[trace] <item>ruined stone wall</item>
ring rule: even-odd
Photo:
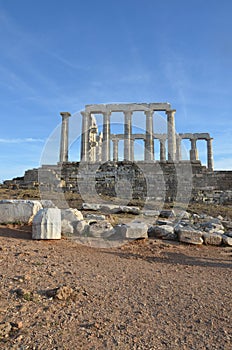
[[[54,165],[45,165],[38,169],[34,169],[26,171],[24,179],[20,181],[21,185],[30,187],[38,182],[40,183],[41,189],[63,191],[68,191],[81,194],[85,201],[93,201],[106,196],[118,198],[127,198],[144,200],[173,201],[187,201],[192,200],[200,202],[228,203],[232,203],[232,171],[218,171],[210,172],[198,162],[190,164],[189,162],[173,163],[166,162],[162,163],[156,162],[124,162],[89,163],[84,165],[77,162],[70,162]]]

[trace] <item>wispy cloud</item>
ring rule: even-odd
[[[30,143],[34,143],[38,142],[41,143],[45,141],[43,139],[35,138],[16,138],[8,139],[0,138],[0,143],[5,144],[15,144]]]

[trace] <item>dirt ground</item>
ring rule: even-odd
[[[0,349],[39,349],[43,350],[58,349],[145,349],[205,349],[212,350],[217,349],[230,350],[232,341],[232,305],[231,301],[232,289],[231,277],[232,259],[232,247],[214,247],[202,246],[198,247],[150,239],[131,242],[117,248],[93,248],[65,239],[58,241],[31,241],[31,227],[8,227],[0,226]]]

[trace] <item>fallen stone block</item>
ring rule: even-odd
[[[18,222],[27,224],[31,222],[32,222],[33,218],[35,215],[42,207],[41,203],[39,201],[27,200],[1,200],[0,203],[0,223],[16,223]]]
[[[121,225],[117,225],[116,231],[122,238],[133,239],[148,238],[148,227],[145,223],[141,222],[132,222],[130,223],[129,223]]]
[[[61,237],[61,213],[60,209],[56,208],[47,208],[45,209],[41,209],[35,216],[33,220],[32,231],[32,239],[60,239]]]
[[[158,210],[146,210],[142,211],[142,213],[144,216],[151,217],[158,217],[160,213]]]
[[[85,217],[86,220],[104,220],[106,219],[105,215],[91,214],[86,214]]]
[[[177,239],[177,235],[174,232],[174,227],[169,225],[165,225],[161,226],[153,226],[149,227],[148,232],[148,237],[158,238],[161,239],[171,240],[175,240]]]
[[[105,221],[97,221],[99,222],[94,222],[94,223],[89,225],[88,230],[88,235],[92,237],[99,238],[108,238],[116,233],[113,227],[109,222]]]
[[[186,230],[185,228],[181,228],[178,233],[178,238],[180,242],[182,242],[190,244],[199,245],[203,244],[203,238],[202,240],[203,232],[194,230]]]
[[[61,220],[65,219],[66,220],[70,221],[83,220],[83,216],[81,212],[78,210],[74,208],[69,208],[67,209],[61,209]]]
[[[224,235],[222,236],[223,242],[224,244],[230,246],[232,246],[232,237],[226,236],[228,235]]]
[[[204,243],[207,245],[211,245],[220,246],[222,243],[222,236],[221,234],[213,233],[204,233],[203,236]]]
[[[82,209],[85,210],[91,210],[95,211],[100,210],[100,204],[87,203],[83,203],[82,205]]]
[[[160,213],[159,217],[160,216],[162,218],[171,218],[175,217],[175,214],[173,210],[161,210]]]
[[[139,215],[140,213],[141,212],[139,207],[127,206],[120,206],[119,208],[121,212],[125,213],[129,213],[135,215]]]

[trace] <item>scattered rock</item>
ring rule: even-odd
[[[222,238],[224,244],[230,246],[232,246],[232,237],[226,236],[228,235],[223,235]]]
[[[130,213],[136,215],[140,214],[140,209],[139,207],[127,206],[122,206],[111,204],[99,204],[87,203],[83,203],[82,205],[82,209],[85,210],[90,210],[97,211],[97,210],[108,213],[119,213],[121,212],[126,213]]]
[[[46,296],[50,298],[55,298],[59,300],[66,300],[72,295],[74,291],[71,287],[67,286],[63,286],[53,289],[51,289],[46,291]]]
[[[0,200],[0,223],[16,223],[18,222],[27,224],[31,222],[32,222],[33,218],[35,215],[42,207],[41,203],[39,201],[27,200]]]
[[[61,237],[61,213],[60,209],[56,208],[48,208],[46,209],[41,209],[35,216],[33,220],[32,231],[32,239],[60,239]]]
[[[116,232],[124,238],[131,239],[137,239],[144,238],[148,238],[148,227],[145,223],[141,222],[132,222],[130,223],[129,223],[121,225],[117,225]]]
[[[99,238],[108,238],[114,234],[115,232],[114,228],[113,227],[109,222],[100,220],[102,221],[94,222],[94,223],[89,225],[88,230],[88,235],[92,237]]]
[[[162,218],[171,218],[175,217],[175,214],[173,210],[161,210],[160,215],[158,215]]]
[[[66,209],[61,209],[61,220],[67,220],[71,222],[73,221],[77,221],[83,220],[83,216],[81,212],[78,210],[74,208],[70,208]]]
[[[158,217],[160,213],[159,211],[155,210],[146,210],[142,212],[143,215],[149,217]]]
[[[85,217],[86,220],[104,220],[106,219],[105,215],[95,214],[86,214]]]
[[[217,233],[203,233],[203,239],[205,244],[207,245],[211,245],[220,246],[222,243],[222,235]]]
[[[11,332],[12,328],[11,324],[9,323],[11,322],[1,322],[0,325],[0,339],[3,338],[4,338],[8,337],[10,332]]]
[[[31,291],[21,288],[19,288],[14,291],[17,295],[17,296],[22,298],[27,301],[29,301],[33,300],[33,293]]]
[[[148,232],[148,237],[151,237],[163,239],[171,239],[177,236],[175,235],[174,234],[174,227],[169,225],[165,225],[161,226],[153,226],[149,227]]]
[[[181,228],[178,233],[178,238],[180,242],[182,242],[196,245],[200,245],[203,243],[203,239],[202,238],[203,232],[194,230],[192,228],[192,230],[184,228]]]

